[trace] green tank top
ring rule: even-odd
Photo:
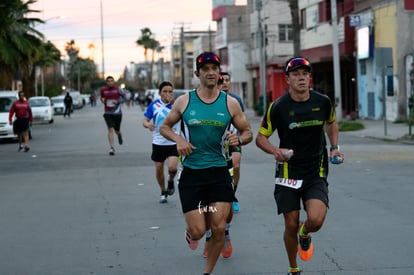
[[[231,116],[227,106],[227,96],[225,92],[220,92],[216,100],[211,103],[204,103],[197,95],[196,90],[189,91],[189,102],[182,116],[182,132],[186,139],[195,147],[190,155],[182,158],[183,166],[195,169],[202,169],[212,167],[220,167],[227,166],[225,144],[225,140],[226,131],[229,127],[231,123]]]

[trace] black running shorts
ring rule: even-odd
[[[152,151],[151,160],[155,162],[163,162],[169,157],[174,156],[178,157],[178,155],[179,155],[175,144],[173,145],[162,145],[152,144]]]
[[[179,179],[178,184],[179,191],[182,208],[183,213],[198,209],[201,211],[210,203],[217,202],[232,202],[235,200],[232,182],[232,178],[229,173],[227,166],[223,167],[215,167],[203,169],[193,169],[186,167],[184,167]]]
[[[118,114],[105,113],[103,116],[104,118],[108,129],[111,128],[112,128],[117,131],[120,131],[120,129],[122,118],[122,113]]]
[[[278,210],[278,214],[286,213],[297,210],[301,209],[300,201],[304,206],[304,202],[310,199],[318,199],[325,203],[327,207],[329,207],[328,188],[328,184],[325,178],[317,178],[312,180],[303,180],[303,186],[299,189],[293,189],[285,186],[275,185],[274,194]]]
[[[13,123],[13,130],[14,134],[19,134],[28,131],[30,127],[30,123],[29,118],[17,118]]]

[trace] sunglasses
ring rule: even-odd
[[[304,58],[294,58],[287,64],[286,68],[286,72],[289,72],[289,68],[290,69],[294,67],[301,66],[306,66],[311,67],[310,62]]]
[[[220,63],[220,58],[216,55],[212,53],[206,53],[208,54],[204,54],[198,58],[197,63],[201,64],[209,61],[213,62]]]
[[[224,83],[224,79],[222,75],[220,75],[218,76],[218,80],[217,84],[223,84]]]

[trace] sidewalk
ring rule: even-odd
[[[408,136],[409,130],[409,126],[404,123],[394,123],[389,121],[385,122],[382,120],[357,120],[365,126],[365,129],[360,130],[356,131],[348,132],[347,133],[355,135],[355,136],[372,138],[384,140],[394,141],[398,141],[406,144],[410,144],[414,145],[414,138],[409,138]],[[414,126],[412,126],[412,131],[414,131]]]
[[[402,143],[414,145],[414,138],[408,138],[409,126],[404,123],[395,123],[388,121],[385,124],[383,120],[356,120],[365,126],[365,129],[360,130],[356,131],[345,132],[349,134],[360,137],[373,138],[377,139],[402,142]],[[250,121],[256,120],[261,121],[262,117],[256,115],[254,109],[246,109],[245,113],[247,117]],[[412,127],[412,135],[414,132],[414,124]]]

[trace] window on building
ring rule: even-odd
[[[304,9],[303,8],[300,12],[300,23],[301,29],[305,29],[306,27],[306,10]]]
[[[360,71],[361,75],[365,75],[367,74],[366,69],[366,60],[360,60]]]
[[[251,33],[252,48],[256,48],[257,46],[255,36],[257,35],[255,33]]]
[[[223,23],[221,19],[219,20],[217,20],[216,23],[216,28],[218,33],[222,33],[223,31]]]
[[[226,65],[228,65],[229,64],[228,59],[228,49],[226,48],[222,49],[219,50],[219,55],[221,60],[221,64]]]
[[[284,42],[288,41],[292,41],[293,39],[293,28],[291,24],[279,24],[279,41]]]
[[[254,10],[255,5],[253,4],[255,4],[253,0],[248,0],[247,6],[249,10],[249,13],[252,13]]]

